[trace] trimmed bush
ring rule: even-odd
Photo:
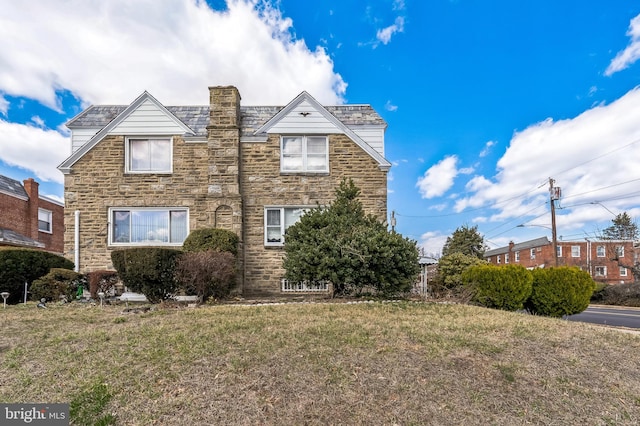
[[[515,311],[523,309],[525,303],[532,293],[532,286],[533,278],[531,272],[522,266],[518,265],[495,266],[486,264],[488,265],[478,265],[468,268],[462,275],[462,279],[465,285],[469,287],[473,293],[473,301],[485,307],[510,311]]]
[[[77,293],[78,287],[82,287],[86,280],[84,276],[71,270],[59,268],[52,268],[49,273],[40,278],[34,280],[30,290],[32,296],[32,300],[39,301],[43,298],[47,301],[58,301],[64,296],[68,302],[74,299]]]
[[[211,297],[218,299],[227,296],[233,286],[235,279],[235,256],[228,252],[220,252],[212,250],[206,251],[183,253],[177,261],[176,270],[176,279],[180,284],[180,289],[188,295],[198,295],[201,301],[205,301]]]
[[[177,282],[174,276],[175,267],[178,257],[183,253],[179,250],[167,248],[153,247],[147,248],[141,247],[112,251],[111,258],[114,266],[121,280],[131,291],[144,294],[150,302],[155,303],[168,299],[177,291]]]
[[[596,287],[594,282],[589,273],[576,267],[554,267],[547,269],[536,269],[532,270],[533,278],[533,284],[531,296],[525,305],[526,309],[533,314],[558,317],[580,313],[588,307],[591,297]]]
[[[49,252],[27,249],[2,249],[0,252],[0,291],[6,291],[10,293],[7,303],[14,304],[24,300],[24,288],[25,282],[30,284],[35,280],[47,274],[53,268],[73,269],[73,262],[61,256]]]
[[[116,291],[116,286],[119,280],[118,274],[116,271],[108,270],[96,270],[87,274],[89,285],[89,290],[93,299],[97,299],[97,294],[102,291],[106,294],[115,295]]]
[[[640,283],[630,283],[628,284],[615,284],[606,286],[599,294],[600,298],[596,302],[609,305],[629,306],[640,307]]]
[[[198,229],[191,232],[183,243],[183,251],[188,252],[194,252],[212,250],[223,252],[228,252],[236,256],[238,251],[239,237],[233,232],[228,230],[215,228],[207,228],[203,229]]]

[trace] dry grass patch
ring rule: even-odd
[[[640,373],[638,369],[640,336],[584,324],[465,306],[406,303],[376,303],[368,304],[319,304],[263,306],[217,306],[194,309],[163,309],[140,314],[122,314],[122,307],[57,306],[38,311],[33,305],[11,306],[0,312],[3,337],[0,347],[0,400],[8,402],[72,402],[76,424],[148,425],[221,424],[497,424],[638,424],[640,420]]]

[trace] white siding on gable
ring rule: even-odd
[[[179,125],[173,118],[169,116],[156,105],[149,100],[146,100],[134,111],[112,130],[110,133],[120,135],[167,135],[184,134],[184,128]]]
[[[287,134],[330,134],[343,133],[340,129],[323,116],[321,112],[314,108],[310,103],[305,100],[298,105],[269,129],[268,133]]]
[[[72,153],[74,152],[91,139],[101,128],[82,128],[80,129],[73,129],[71,133],[72,149]]]
[[[357,126],[347,126],[355,133],[364,141],[381,155],[384,156],[384,126]]]

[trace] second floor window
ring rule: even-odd
[[[42,209],[38,209],[38,227],[39,231],[50,233],[52,232],[52,212],[48,210]]]
[[[536,257],[536,253],[535,255],[536,251],[535,248],[531,248],[533,249],[530,249],[530,259],[535,259]]]
[[[326,136],[283,136],[281,140],[281,172],[305,172],[320,173],[329,171],[328,148],[328,140]]]
[[[557,246],[557,254],[556,252],[557,257],[562,257],[562,246]]]
[[[615,250],[616,250],[616,255],[618,258],[623,257],[624,257],[624,246],[618,245]]]
[[[125,150],[126,164],[126,172],[141,173],[170,173],[172,170],[172,143],[171,138],[127,138]]]
[[[605,246],[603,245],[598,245],[596,249],[596,256],[599,257],[605,257]]]
[[[519,262],[520,260],[520,253],[521,252],[517,251],[515,253],[515,262]]]
[[[571,257],[578,258],[580,257],[580,246],[571,246]]]

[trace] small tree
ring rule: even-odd
[[[614,223],[603,231],[602,238],[606,240],[636,240],[638,237],[638,227],[627,213],[625,212],[619,214],[611,221]]]
[[[327,208],[317,207],[305,213],[298,222],[287,229],[285,237],[285,257],[283,263],[286,272],[284,277],[293,282],[306,282],[310,283],[329,282],[333,284],[334,295],[340,295],[369,286],[385,294],[407,291],[413,284],[419,272],[418,251],[415,242],[393,232],[389,232],[384,224],[371,215],[366,215],[358,198],[360,191],[351,180],[343,180],[336,190],[336,198]]]
[[[442,252],[443,256],[455,253],[462,253],[462,254],[475,257],[479,259],[483,259],[484,252],[486,251],[486,246],[484,242],[484,238],[478,231],[477,226],[469,227],[465,225],[456,229],[450,237],[448,237],[443,247]]]
[[[462,275],[468,268],[478,265],[486,264],[486,261],[482,260],[475,256],[464,254],[460,252],[454,252],[440,258],[438,264],[438,272],[433,286],[435,293],[441,293],[445,292],[451,295],[458,295],[462,293],[464,289]]]

